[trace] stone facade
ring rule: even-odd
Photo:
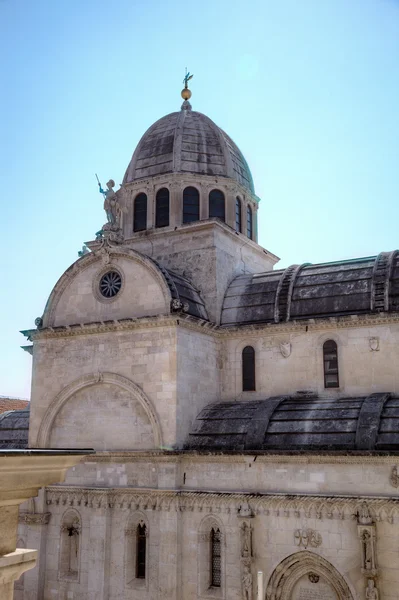
[[[286,321],[222,324],[221,317],[226,291],[238,275],[270,273],[278,258],[256,244],[257,199],[251,186],[242,184],[239,175],[229,176],[232,165],[227,136],[207,120],[201,131],[213,130],[202,150],[176,130],[171,173],[160,173],[160,160],[148,155],[153,133],[165,134],[158,122],[141,141],[122,188],[116,194],[121,210],[119,222],[105,225],[97,239],[87,244],[91,250],[70,267],[57,283],[36,329],[24,332],[33,344],[33,369],[29,443],[32,448],[94,448],[97,454],[69,471],[65,485],[43,489],[35,506],[24,506],[20,516],[20,545],[39,547],[39,566],[16,585],[16,600],[330,600],[399,599],[399,554],[398,439],[392,452],[337,452],[333,445],[323,453],[288,445],[284,451],[237,451],[232,443],[227,451],[195,450],[186,443],[200,413],[210,404],[271,399],[275,396],[313,394],[316,398],[336,400],[387,392],[392,396],[394,418],[399,394],[399,315],[387,301],[396,294],[396,253],[377,260],[373,273],[373,286],[378,286],[378,268],[384,274],[384,297],[368,308],[292,321],[287,310],[297,271],[283,273],[276,293],[276,314],[287,314]],[[214,137],[222,139],[227,169],[217,176],[196,171],[181,173],[176,165],[189,164],[178,152],[199,152],[203,161]],[[329,339],[337,342],[339,387],[325,388],[323,344]],[[182,194],[187,185],[200,191],[199,221],[182,224]],[[156,191],[164,186],[170,190],[169,226],[155,228]],[[243,349],[249,345],[255,350],[255,382],[253,391],[243,391]],[[209,218],[208,195],[217,186],[226,198],[226,222]],[[147,194],[146,231],[133,232],[134,203],[138,193]],[[236,197],[240,199],[241,221],[245,221],[246,207],[251,206],[255,232],[251,240],[236,228]],[[103,296],[99,285],[107,273],[117,273],[119,289],[110,297]],[[244,296],[255,308],[269,292],[252,281]],[[231,412],[221,426],[226,436],[239,417]],[[303,432],[313,433],[311,416],[302,424]],[[263,572],[264,590],[257,588],[257,571]],[[341,421],[354,420],[350,406]],[[352,293],[350,281],[339,293]],[[369,294],[369,282],[358,284]],[[139,159],[141,177],[134,178]],[[245,170],[246,182],[252,181],[249,170]],[[166,122],[180,123],[180,116]],[[389,414],[383,424],[389,429]]]

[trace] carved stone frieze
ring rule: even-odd
[[[296,546],[305,548],[311,547],[315,548],[320,546],[322,543],[322,538],[320,533],[312,529],[308,528],[309,529],[299,529],[295,530],[294,535],[294,541]]]
[[[175,511],[192,511],[212,513],[237,514],[241,506],[246,502],[254,515],[268,514],[277,516],[348,520],[358,519],[359,512],[364,511],[363,503],[356,497],[332,497],[259,494],[186,492],[167,490],[140,490],[136,488],[83,488],[71,486],[50,486],[46,488],[48,506],[76,506],[117,510],[121,509]],[[399,500],[395,498],[367,498],[367,506],[375,521],[385,521],[389,523],[399,520]]]
[[[21,512],[19,515],[19,523],[24,523],[30,525],[47,525],[49,522],[51,516],[51,512],[41,513],[25,513]]]

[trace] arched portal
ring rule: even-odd
[[[351,592],[346,582],[340,573],[325,558],[308,551],[303,551],[290,555],[279,564],[271,575],[266,591],[266,600],[305,600],[309,598],[313,600],[354,600]]]

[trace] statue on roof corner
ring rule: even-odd
[[[107,189],[103,189],[96,173],[96,175],[100,193],[104,196],[104,209],[106,213],[107,222],[100,231],[96,233],[96,240],[99,241],[105,238],[110,242],[121,243],[123,242],[123,236],[121,228],[121,220],[123,209],[117,195],[114,190],[115,182],[111,179],[106,183]]]

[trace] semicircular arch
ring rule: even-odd
[[[136,262],[149,270],[159,284],[165,301],[165,305],[169,307],[171,299],[171,293],[164,275],[157,263],[150,258],[132,249],[125,249],[121,250],[116,248],[109,249],[101,248],[100,249],[89,253],[79,259],[68,268],[56,283],[47,301],[43,316],[43,327],[48,327],[53,325],[56,311],[59,301],[67,288],[79,273],[90,267],[93,263],[102,261],[104,265],[112,266],[112,259],[124,258]]]
[[[47,447],[50,439],[51,430],[58,413],[71,397],[79,391],[85,388],[101,383],[105,383],[112,384],[126,391],[131,394],[132,398],[140,404],[151,424],[154,437],[154,442],[156,447],[162,446],[162,434],[160,424],[155,410],[150,401],[138,385],[125,377],[114,373],[104,372],[105,373],[88,374],[77,379],[65,387],[53,400],[47,410],[43,418],[38,431],[36,447],[41,448]]]

